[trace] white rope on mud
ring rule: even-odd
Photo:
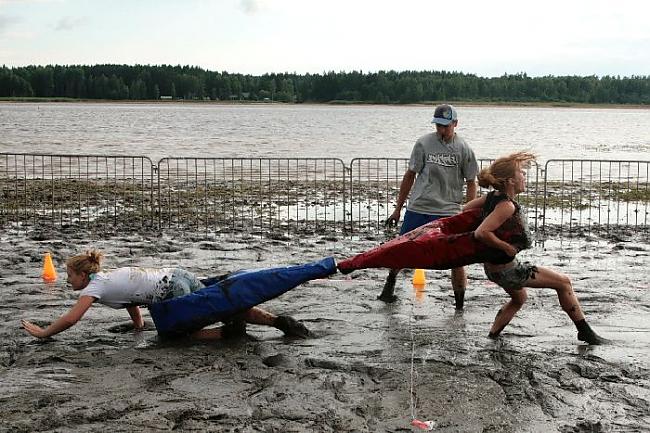
[[[413,329],[413,323],[415,319],[414,310],[415,301],[413,300],[411,304],[411,313],[409,319],[409,331],[411,342],[410,374],[410,400],[411,420],[416,420],[416,407],[415,388],[414,384],[415,372],[414,364],[415,348],[415,343]]]
[[[409,332],[411,341],[410,374],[410,388],[409,392],[410,396],[411,426],[428,431],[432,431],[436,424],[432,421],[424,421],[420,420],[416,417],[417,413],[417,397],[415,387],[415,379],[417,375],[417,372],[415,368],[415,339],[414,334],[415,312],[415,307],[416,299],[413,299],[411,305],[411,311],[409,319]]]

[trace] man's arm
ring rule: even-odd
[[[416,177],[416,172],[409,169],[407,169],[404,175],[401,183],[397,201],[396,206],[393,212],[386,221],[386,224],[396,225],[399,220],[401,215],[401,211],[407,199]]]

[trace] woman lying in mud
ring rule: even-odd
[[[598,336],[588,325],[568,276],[547,268],[520,261],[516,258],[518,251],[531,247],[531,239],[520,206],[514,199],[526,188],[526,168],[535,158],[534,154],[519,152],[497,159],[488,167],[481,170],[478,176],[479,185],[485,188],[490,187],[494,189],[489,193],[470,202],[465,206],[465,210],[481,208],[483,221],[474,232],[474,237],[496,250],[500,250],[503,254],[495,254],[484,263],[484,270],[489,280],[499,285],[509,294],[511,299],[499,310],[489,333],[490,338],[497,338],[501,332],[523,305],[527,298],[526,288],[550,288],[556,291],[561,306],[574,323],[578,331],[577,339],[594,345],[602,344],[605,340]],[[506,242],[499,238],[494,232],[507,225],[508,231],[515,234]]]
[[[39,338],[46,338],[61,332],[76,324],[91,306],[96,302],[118,309],[125,308],[129,314],[136,330],[143,330],[144,322],[139,306],[148,306],[159,334],[163,336],[186,336],[202,340],[213,340],[237,336],[245,334],[247,323],[276,327],[287,336],[305,338],[310,335],[310,331],[301,323],[289,316],[277,316],[258,307],[254,306],[281,294],[311,279],[325,277],[336,272],[334,260],[330,258],[317,262],[290,267],[243,271],[200,281],[195,275],[181,268],[161,268],[155,269],[132,267],[124,267],[109,271],[101,271],[102,253],[95,249],[82,254],[67,259],[67,281],[75,291],[80,291],[79,299],[69,311],[44,329],[26,320],[22,320],[22,326],[32,335]],[[222,320],[225,325],[214,328],[204,327]]]

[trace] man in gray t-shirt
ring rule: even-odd
[[[436,126],[436,132],[427,134],[418,139],[412,151],[408,168],[403,177],[395,210],[387,220],[387,224],[397,224],[400,218],[402,208],[410,192],[410,197],[399,234],[406,233],[420,226],[439,218],[453,215],[461,211],[463,200],[463,185],[467,186],[466,202],[476,198],[477,188],[475,180],[478,170],[478,166],[474,153],[462,138],[454,132],[458,122],[455,108],[446,104],[436,107],[432,121]],[[452,285],[454,292],[456,309],[462,309],[467,281],[465,271],[463,267],[452,269]],[[399,269],[392,269],[389,274],[379,299],[389,303],[395,301],[394,289]]]

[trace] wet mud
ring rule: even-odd
[[[65,286],[64,259],[94,245],[106,251],[106,267],[180,265],[205,278],[240,269],[303,263],[330,255],[342,259],[384,240],[290,235],[272,239],[240,235],[231,237],[180,233],[117,236],[99,241],[84,232],[60,230],[38,233],[8,229],[0,234],[0,432],[192,431],[213,432],[410,432],[412,418],[435,421],[434,432],[617,432],[650,431],[650,249],[646,241],[633,238],[550,238],[521,257],[542,266],[550,266],[570,275],[591,326],[611,343],[592,347],[577,341],[575,328],[559,306],[553,290],[530,290],[528,303],[496,341],[487,338],[488,327],[507,295],[486,279],[480,265],[468,266],[469,283],[464,312],[455,311],[448,271],[426,271],[426,288],[414,291],[407,272],[397,277],[398,302],[388,305],[376,300],[387,271],[365,270],[309,282],[263,305],[267,310],[300,318],[315,335],[307,340],[286,338],[276,329],[249,325],[245,337],[212,344],[158,340],[146,309],[147,329],[134,333],[126,311],[95,305],[76,326],[46,341],[37,341],[19,327],[22,317],[45,325],[73,306],[77,295]],[[51,251],[60,276],[55,284],[44,284],[40,278],[44,251]]]

